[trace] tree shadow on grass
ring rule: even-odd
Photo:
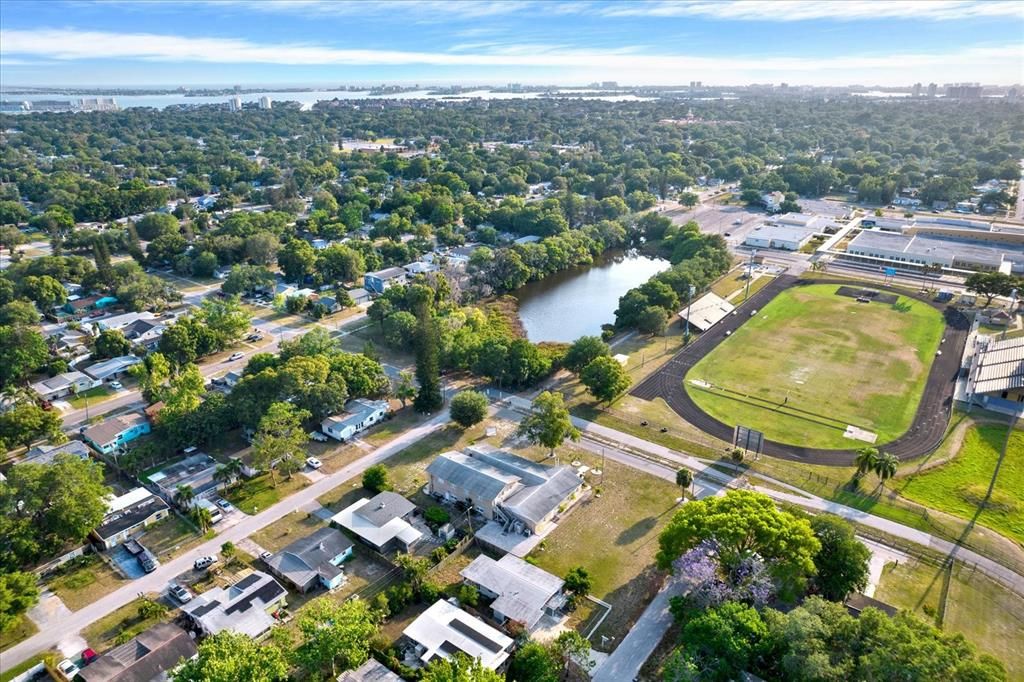
[[[652,531],[656,526],[658,522],[658,517],[650,516],[635,523],[621,532],[615,541],[615,545],[628,545],[642,538]]]

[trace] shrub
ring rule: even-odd
[[[450,413],[453,420],[465,429],[480,422],[486,417],[488,404],[486,396],[476,391],[464,390],[454,396],[450,403]]]
[[[440,506],[433,506],[428,508],[424,514],[425,521],[430,527],[436,530],[439,527],[447,523],[450,519],[450,514],[446,509]]]
[[[387,468],[382,464],[378,464],[368,468],[363,474],[362,479],[362,483],[363,487],[375,493],[392,490],[393,488],[390,481]]]
[[[466,584],[459,587],[457,598],[462,603],[472,607],[476,607],[479,600],[479,593],[476,587]]]

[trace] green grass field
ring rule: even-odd
[[[694,366],[686,377],[686,390],[702,409],[729,425],[741,424],[764,431],[768,438],[782,442],[822,448],[851,448],[863,442],[843,437],[848,424],[876,433],[881,444],[901,435],[911,423],[944,328],[941,313],[926,304],[901,297],[896,305],[862,304],[849,297],[835,295],[838,285],[812,285],[785,290],[734,332],[732,336]],[[708,383],[711,387],[695,386],[694,380]]]
[[[911,611],[929,622],[940,623],[945,632],[960,632],[982,652],[993,655],[1005,664],[1010,680],[1024,680],[1024,599],[994,582],[985,575],[959,563],[954,564],[953,570],[917,560],[910,560],[886,565],[874,596],[884,602]]]
[[[1024,431],[1016,430],[1011,436],[1005,457],[1001,464],[990,496],[986,497],[1006,437],[1007,427],[1000,425],[983,425],[969,428],[957,456],[947,463],[919,474],[909,476],[893,487],[905,497],[922,504],[969,520],[977,517],[976,521],[1024,544]]]

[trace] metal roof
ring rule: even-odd
[[[462,651],[472,658],[480,658],[482,665],[490,669],[497,669],[508,657],[508,650],[513,643],[512,639],[493,627],[474,617],[445,600],[438,600],[405,629],[403,634],[421,646],[425,650],[421,657],[422,662],[426,662],[437,656],[448,659],[454,650]]]
[[[330,579],[340,574],[342,570],[330,562],[352,548],[353,544],[345,535],[336,529],[324,526],[309,535],[293,542],[265,561],[273,571],[296,585],[303,587],[320,576]]]
[[[459,573],[467,580],[498,596],[491,605],[493,611],[522,624],[528,629],[533,627],[543,615],[545,607],[560,594],[565,581],[511,554],[507,554],[497,561],[485,555],[481,555]]]
[[[78,678],[87,682],[132,682],[162,679],[164,674],[178,666],[181,661],[191,659],[198,651],[192,638],[185,630],[171,623],[160,623],[148,629],[126,643],[109,650],[79,672]]]
[[[990,341],[987,346],[979,351],[979,357],[975,376],[975,392],[984,393],[995,393],[1024,388],[1024,338],[1012,338],[1000,341]]]
[[[130,413],[111,417],[87,429],[83,433],[84,438],[99,446],[104,446],[113,441],[122,433],[134,427],[148,422],[143,413]]]

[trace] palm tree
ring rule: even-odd
[[[680,468],[676,474],[676,484],[682,488],[684,493],[692,485],[694,477],[691,471],[685,468]]]
[[[858,451],[855,461],[857,468],[856,478],[861,478],[870,471],[876,470],[879,460],[879,451],[873,447],[864,447]]]
[[[174,497],[177,504],[183,508],[188,507],[190,504],[196,497],[195,493],[191,486],[187,485],[178,485]]]
[[[407,405],[407,400],[414,398],[416,394],[416,387],[414,383],[414,378],[411,372],[403,371],[399,375],[399,383],[395,390],[395,396],[401,400],[403,408]]]
[[[202,533],[206,533],[213,526],[213,520],[211,512],[206,507],[196,507],[191,510],[189,516],[193,523],[199,528]]]
[[[241,460],[235,458],[231,458],[224,464],[218,466],[214,474],[214,479],[224,484],[226,488],[232,483],[238,480],[243,466]]]
[[[887,480],[895,475],[899,466],[899,459],[890,453],[884,453],[878,460],[873,469],[883,483]]]

